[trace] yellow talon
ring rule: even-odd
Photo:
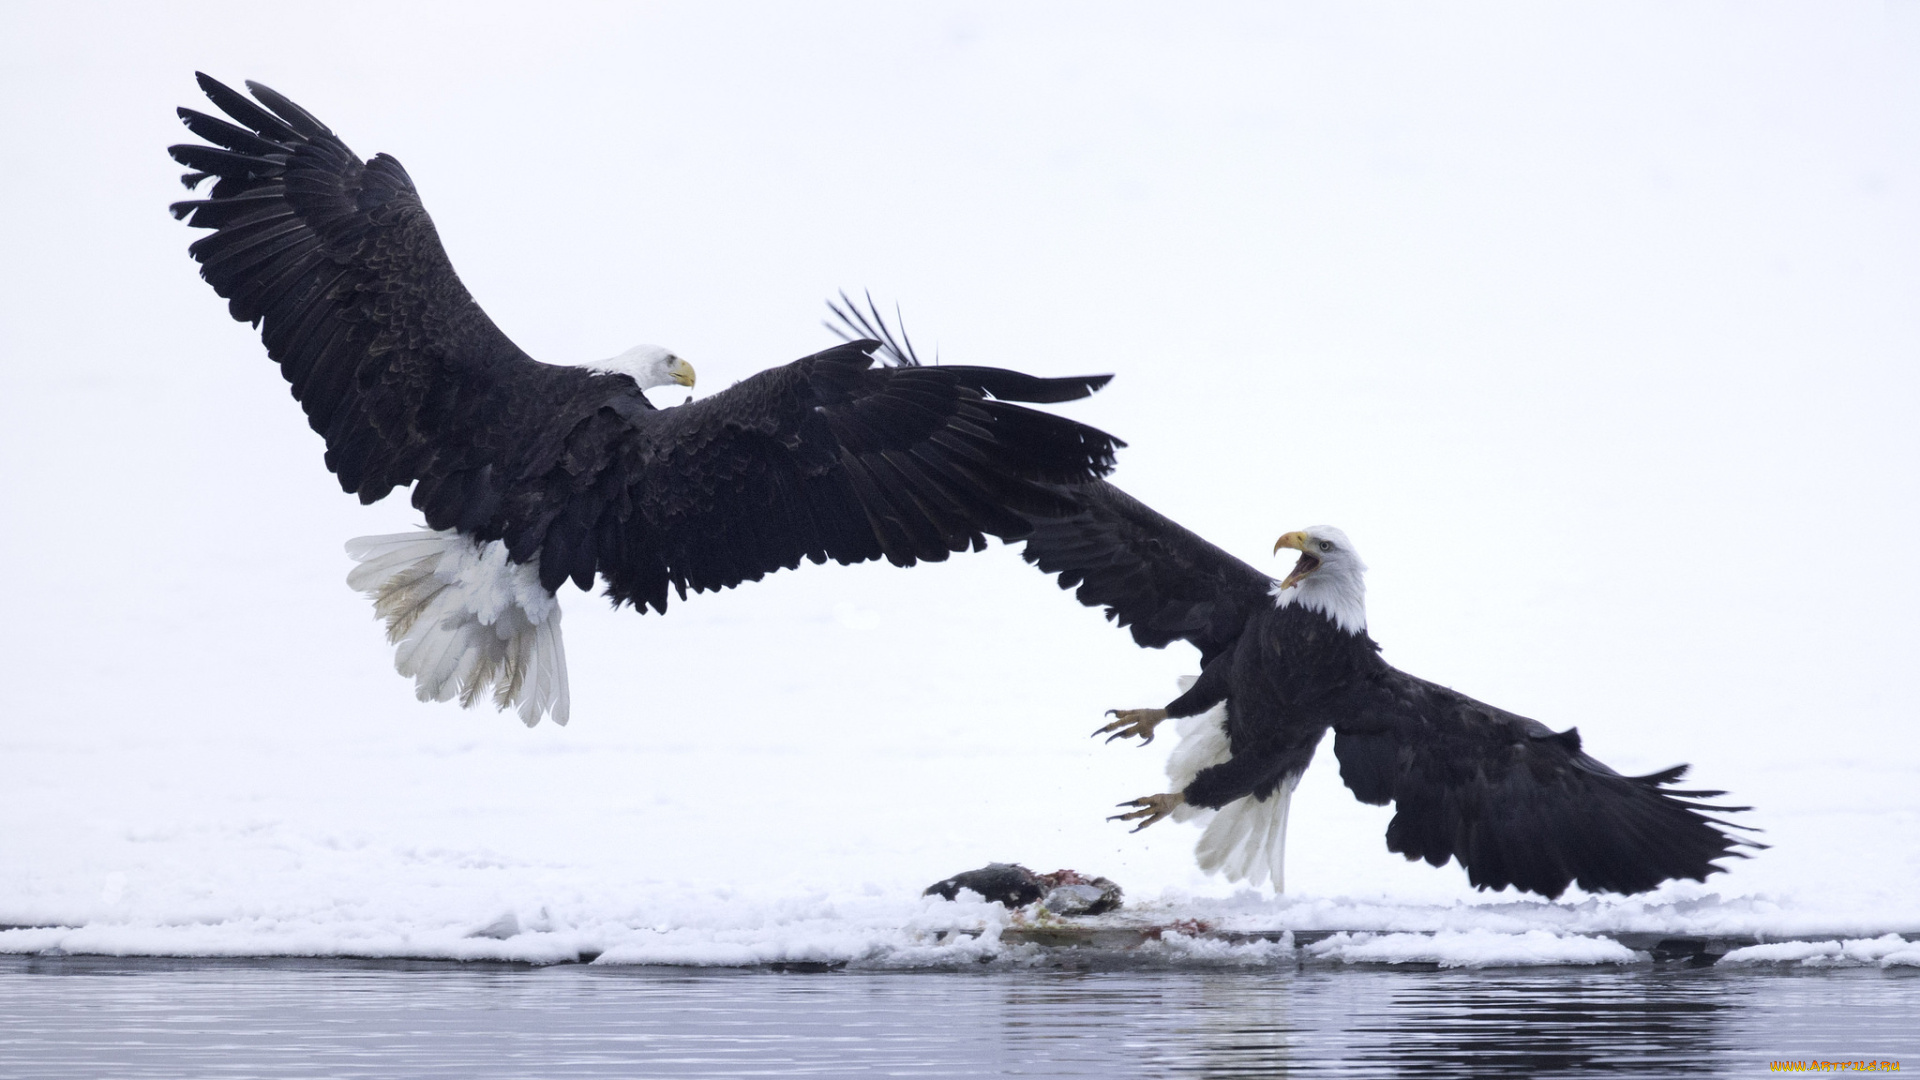
[[[1118,738],[1137,736],[1142,738],[1141,746],[1145,746],[1153,741],[1155,726],[1167,719],[1166,709],[1137,709],[1127,710],[1109,709],[1105,715],[1117,717],[1115,721],[1095,730],[1093,738],[1105,734],[1109,743]]]
[[[1117,804],[1121,807],[1133,807],[1138,808],[1126,813],[1109,816],[1108,821],[1139,821],[1130,832],[1137,832],[1166,817],[1186,801],[1182,792],[1147,796]]]

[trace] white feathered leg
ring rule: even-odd
[[[1216,811],[1183,803],[1171,813],[1174,820],[1206,824],[1195,850],[1197,864],[1208,874],[1222,873],[1230,881],[1245,881],[1257,888],[1270,881],[1276,893],[1284,892],[1284,862],[1287,822],[1291,797],[1300,777],[1296,774],[1283,779],[1274,792],[1264,800],[1249,796],[1230,803]],[[1165,767],[1174,791],[1184,790],[1202,769],[1225,762],[1232,756],[1227,732],[1228,704],[1224,702],[1203,714],[1178,720],[1178,741]],[[1194,684],[1195,676],[1182,676],[1179,687],[1183,692]]]
[[[416,696],[423,701],[446,701],[458,697],[463,707],[470,707],[489,691],[499,709],[517,705],[520,718],[531,727],[550,714],[557,724],[567,724],[570,705],[558,599],[540,585],[537,559],[521,565],[509,562],[504,542],[479,543],[453,530],[440,530],[355,538],[346,544],[347,554],[360,564],[348,575],[348,584],[373,599],[377,615],[386,621],[388,640],[396,645],[395,669],[416,681]]]

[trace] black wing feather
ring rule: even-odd
[[[1111,381],[1112,375],[1055,377],[1039,377],[1005,369],[940,364],[944,371],[964,372],[984,394],[1004,400],[1034,403],[1058,403],[1085,398]],[[838,303],[830,300],[827,304],[833,317],[822,324],[844,342],[870,340],[878,342],[877,354],[899,367],[927,367],[917,355],[896,304],[897,334],[868,292],[865,312],[842,291]]]
[[[1177,639],[1187,641],[1202,651],[1203,667],[1237,640],[1251,615],[1270,604],[1271,578],[1129,496],[1111,483],[1103,481],[1069,490],[1076,511],[1070,515],[1035,519],[1022,556],[1046,573],[1058,575],[1062,589],[1078,587],[1075,596],[1086,606],[1105,608],[1108,618],[1129,630],[1142,647],[1160,648]]]
[[[265,105],[297,132],[311,139],[327,139],[333,136],[332,131],[302,108],[270,88],[256,81],[248,80],[246,86],[256,99]]]
[[[1738,827],[1709,815],[1746,809],[1697,802],[1724,792],[1669,789],[1686,771],[1685,765],[1638,777],[1621,775],[1582,751],[1577,731],[1554,732],[1540,723],[1478,702],[1456,692],[1389,668],[1337,712],[1334,747],[1345,783],[1362,802],[1397,806],[1387,833],[1388,849],[1439,867],[1456,858],[1476,887],[1497,889],[1512,885],[1553,899],[1574,883],[1589,891],[1640,893],[1670,879],[1701,880],[1722,868],[1713,860],[1746,856],[1738,849],[1763,847],[1725,830]]]
[[[505,541],[514,561],[538,559],[546,587],[606,575],[613,598],[664,610],[668,592],[728,587],[805,559],[850,562],[885,557],[904,565],[1027,533],[1026,515],[1067,513],[1069,487],[1110,471],[1119,441],[1094,429],[1010,403],[1070,400],[1103,385],[1106,377],[1047,380],[989,368],[920,368],[903,333],[886,339],[909,363],[875,368],[877,340],[861,340],[756,376],[697,403],[661,413],[628,377],[537,363],[497,328],[463,287],[403,166],[384,154],[364,163],[321,121],[280,94],[251,82],[252,99],[203,75],[199,84],[230,121],[183,109],[182,123],[209,142],[169,148],[198,178],[216,177],[210,197],[176,203],[173,214],[211,232],[188,249],[236,319],[253,323],[327,448],[326,461],[345,489],[370,502],[408,484],[429,525]]]
[[[835,318],[822,323],[843,342],[866,340],[878,341],[878,354],[898,367],[917,367],[922,366],[905,327],[904,318],[896,305],[895,321],[899,327],[898,337],[878,308],[870,292],[864,294],[868,310],[864,311],[841,290],[838,303],[828,300],[828,308]]]

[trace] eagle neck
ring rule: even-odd
[[[1314,574],[1291,586],[1283,588],[1277,580],[1269,590],[1277,608],[1282,609],[1293,606],[1322,614],[1346,634],[1358,636],[1365,633],[1367,628],[1364,578],[1360,575]]]

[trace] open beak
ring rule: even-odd
[[[1290,573],[1281,583],[1281,589],[1292,587],[1319,568],[1321,560],[1311,552],[1308,538],[1304,532],[1294,531],[1283,535],[1277,540],[1273,549],[1276,554],[1283,548],[1291,548],[1301,552],[1300,558]]]
[[[695,372],[692,366],[681,358],[673,357],[668,366],[668,374],[672,381],[680,385],[691,388],[695,385]]]

